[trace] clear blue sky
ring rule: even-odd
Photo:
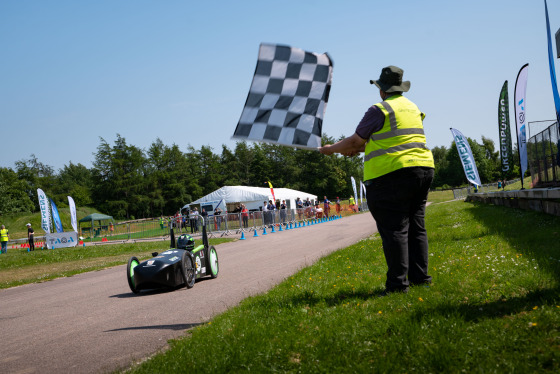
[[[322,131],[334,137],[351,135],[368,107],[379,101],[378,91],[368,81],[378,78],[382,67],[395,64],[405,70],[405,79],[413,83],[408,95],[427,115],[424,123],[429,146],[451,146],[450,126],[481,142],[482,135],[498,141],[497,109],[499,92],[505,79],[509,81],[512,130],[514,135],[513,91],[517,73],[523,64],[530,63],[527,91],[527,117],[529,121],[555,119],[555,114],[548,68],[544,0],[404,1],[318,1],[158,1],[128,0],[65,1],[1,0],[0,5],[0,166],[13,168],[15,161],[28,158],[33,153],[44,163],[58,169],[71,162],[91,167],[101,136],[112,145],[118,132],[130,144],[146,149],[159,137],[166,145],[177,144],[185,152],[189,144],[197,149],[206,144],[219,154],[223,143],[231,149],[236,146],[231,137],[241,113],[252,80],[260,42],[285,44],[320,53],[328,52],[334,61],[333,84]],[[552,34],[560,27],[560,3],[552,0],[548,4]]]

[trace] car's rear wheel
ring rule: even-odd
[[[211,277],[211,278],[215,278],[218,276],[219,270],[218,257],[217,252],[214,246],[211,246],[208,250],[208,266],[210,271],[209,273]]]
[[[134,268],[139,265],[139,260],[135,257],[131,257],[128,262],[127,267],[127,278],[129,286],[132,291],[132,292],[137,293],[139,292],[136,286],[134,278]]]
[[[193,288],[195,281],[195,269],[193,256],[188,251],[184,251],[182,258],[182,262],[181,269],[185,284],[187,288]]]

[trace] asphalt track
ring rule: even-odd
[[[214,316],[236,305],[246,297],[264,292],[291,275],[329,253],[348,246],[377,232],[371,214],[366,213],[282,232],[270,233],[253,238],[253,233],[246,234],[246,239],[216,246],[219,258],[220,271],[217,279],[199,280],[192,289],[183,288],[173,291],[154,291],[134,295],[129,289],[126,278],[126,265],[36,284],[22,286],[0,291],[0,373],[102,373],[128,367],[133,363],[165,348],[168,340],[183,335],[186,330],[209,321]]]

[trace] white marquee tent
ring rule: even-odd
[[[209,205],[212,205],[212,211],[218,204],[222,210],[226,210],[226,204],[235,204],[242,203],[246,205],[249,210],[257,210],[262,206],[264,201],[272,200],[271,188],[242,186],[225,186],[191,203],[184,206],[183,209],[193,205],[207,206],[206,211],[210,212]],[[295,202],[297,197],[304,201],[308,198],[313,202],[317,200],[317,196],[308,193],[286,188],[274,188],[276,200],[286,200],[289,209],[295,209],[296,205]]]

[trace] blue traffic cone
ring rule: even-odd
[[[258,237],[259,236],[257,232],[257,229],[255,229],[254,232],[254,237]]]
[[[277,231],[283,231],[282,224],[279,225],[279,230]]]
[[[272,226],[271,233],[275,233],[276,232],[275,229],[275,225],[273,224]]]
[[[245,240],[246,239],[244,235],[244,232],[242,232],[242,234],[240,238],[240,240]]]
[[[267,235],[266,228],[265,226],[263,229],[263,231],[262,235]]]

